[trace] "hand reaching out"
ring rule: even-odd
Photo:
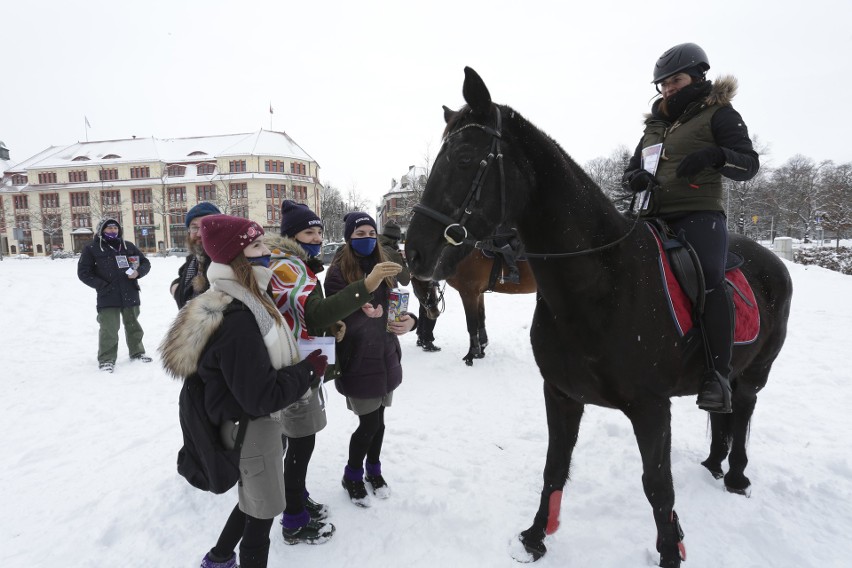
[[[373,307],[371,303],[368,302],[362,306],[362,310],[368,317],[372,318],[376,318],[384,316],[383,308],[381,304],[375,307]]]

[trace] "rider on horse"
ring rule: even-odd
[[[652,189],[650,214],[663,218],[677,235],[681,230],[700,258],[706,289],[704,312],[700,324],[710,356],[697,402],[699,408],[712,412],[731,413],[731,360],[733,340],[733,304],[724,276],[728,245],[722,176],[739,182],[751,179],[759,170],[759,156],[753,148],[744,120],[729,103],[736,93],[737,83],[733,77],[721,77],[714,83],[706,79],[705,73],[710,67],[706,52],[696,44],[686,43],[675,46],[662,54],[655,65],[653,81],[662,97],[655,100],[646,121],[644,134],[624,173],[622,181],[624,187],[634,192]]]

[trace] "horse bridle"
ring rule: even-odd
[[[473,213],[480,199],[484,181],[492,163],[496,159],[499,169],[500,200],[501,206],[500,223],[506,219],[506,188],[502,149],[502,117],[499,105],[493,105],[497,115],[495,128],[476,123],[469,123],[448,134],[445,138],[444,145],[452,137],[457,135],[467,128],[478,128],[492,136],[490,149],[485,158],[480,161],[479,168],[461,207],[462,213],[457,220],[420,203],[413,207],[413,213],[420,213],[446,226],[442,235],[451,246],[467,244],[484,251],[505,253],[504,249],[495,244],[495,240],[509,238],[516,235],[515,231],[496,233],[482,239],[475,239],[464,225]],[[565,258],[590,254],[612,248],[628,237],[637,225],[641,216],[637,215],[629,230],[615,241],[596,247],[577,251],[558,253],[533,253],[526,251],[522,255],[530,258]],[[514,256],[519,256],[518,251],[513,250]]]
[[[495,105],[496,115],[496,128],[476,123],[469,123],[450,133],[445,137],[444,144],[452,138],[468,128],[478,128],[491,136],[491,146],[485,158],[480,161],[478,170],[473,180],[470,188],[461,206],[462,212],[457,220],[422,204],[416,204],[413,208],[414,213],[421,213],[438,222],[446,225],[443,236],[451,246],[459,246],[467,244],[480,249],[495,252],[501,249],[494,244],[495,239],[513,236],[515,232],[507,233],[497,233],[483,239],[475,239],[469,232],[465,224],[476,209],[480,199],[483,185],[492,164],[496,159],[499,170],[501,214],[501,221],[505,218],[506,200],[506,189],[503,156],[501,148],[502,134],[502,117],[500,108]]]

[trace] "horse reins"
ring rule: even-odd
[[[495,253],[506,253],[502,248],[495,245],[497,239],[508,238],[515,235],[515,231],[507,233],[495,233],[482,239],[475,239],[464,225],[478,206],[484,181],[492,163],[496,159],[498,164],[499,172],[501,223],[506,218],[506,188],[502,149],[502,117],[499,105],[494,105],[496,113],[496,128],[476,123],[469,123],[448,134],[445,138],[444,143],[468,128],[478,128],[492,137],[489,151],[485,158],[480,161],[479,167],[461,207],[462,213],[457,220],[420,203],[414,205],[413,212],[422,214],[446,226],[443,233],[445,240],[452,246],[470,245],[478,249]],[[605,250],[616,246],[630,235],[638,224],[638,214],[629,230],[615,241],[593,248],[570,252],[556,253],[538,253],[524,252],[523,256],[530,258],[564,258],[587,255]],[[513,249],[513,255],[519,256],[518,252]]]

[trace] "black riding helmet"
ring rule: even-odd
[[[659,57],[655,65],[652,83],[656,84],[673,75],[680,72],[686,72],[691,75],[702,77],[706,71],[710,69],[708,58],[704,50],[695,43],[683,43],[670,48]],[[693,68],[695,72],[690,73]]]

